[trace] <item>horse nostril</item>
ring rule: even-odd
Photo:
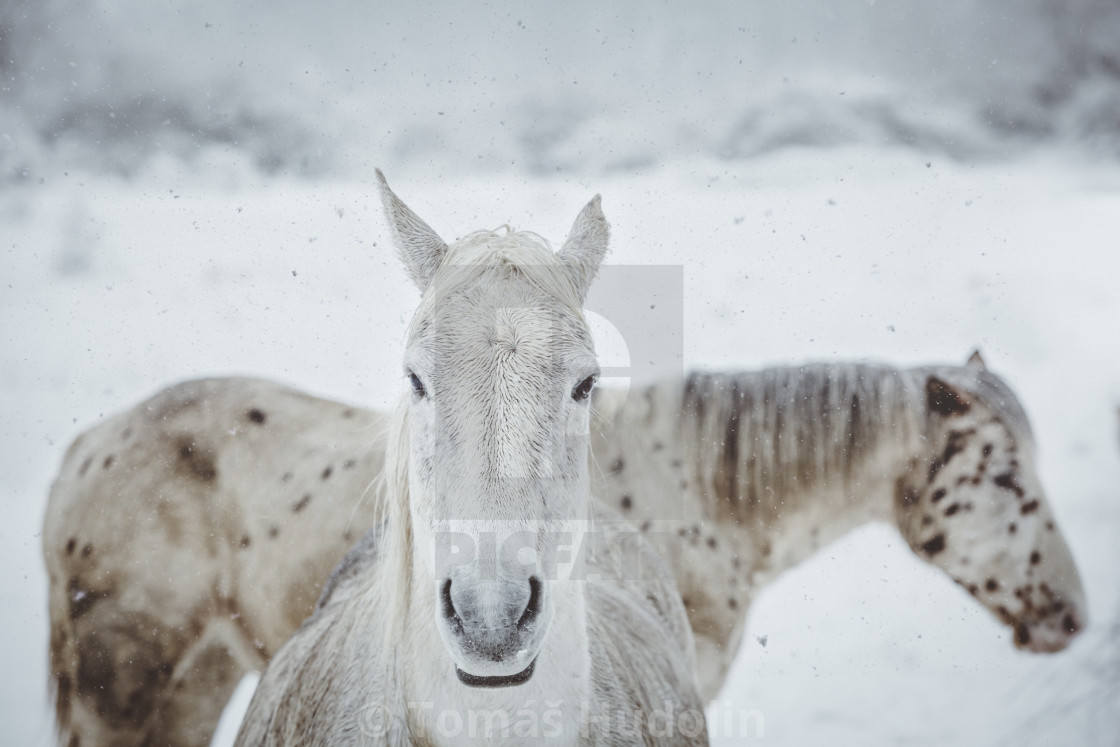
[[[449,577],[442,585],[440,596],[443,616],[450,620],[456,620],[458,617],[450,594],[452,581]]]
[[[531,624],[539,614],[541,606],[541,597],[542,585],[540,580],[533,575],[529,580],[530,590],[530,597],[527,605],[517,624],[518,629],[522,629]]]

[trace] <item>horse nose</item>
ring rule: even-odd
[[[499,614],[495,615],[487,615],[479,602],[477,594],[460,594],[458,604],[453,593],[453,580],[448,576],[441,586],[440,598],[442,614],[453,626],[464,630],[468,627],[479,627],[490,630],[509,629],[512,616]],[[516,606],[511,609],[518,613],[512,627],[519,631],[525,631],[531,628],[540,616],[543,585],[537,576],[530,576],[528,580],[528,591],[527,598],[523,605]],[[464,614],[459,614],[462,606]],[[511,608],[506,604],[506,610]]]
[[[440,590],[440,610],[448,627],[468,652],[494,662],[500,662],[520,649],[524,640],[534,634],[541,614],[543,597],[543,584],[536,575],[528,577],[527,584],[511,595],[508,584],[496,593],[486,594],[468,582],[455,584],[450,576],[442,582]]]

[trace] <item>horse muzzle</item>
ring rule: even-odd
[[[529,681],[533,675],[537,657],[549,626],[551,610],[544,583],[535,574],[519,584],[507,580],[479,582],[468,578],[445,578],[439,586],[437,625],[454,662],[458,679],[468,686],[489,688],[515,686]]]

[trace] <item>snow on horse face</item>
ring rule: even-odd
[[[386,189],[386,208],[410,273],[424,296],[411,325],[404,356],[404,370],[412,389],[408,407],[410,508],[418,567],[429,574],[438,629],[462,683],[478,686],[514,685],[532,676],[534,663],[553,620],[558,595],[577,595],[579,584],[554,584],[544,561],[556,556],[561,523],[586,517],[589,491],[587,456],[590,393],[599,371],[590,334],[581,312],[582,299],[606,247],[606,226],[596,197],[584,210],[564,247],[557,255],[533,235],[478,233],[459,241],[451,254],[443,242]]]
[[[935,370],[926,382],[927,416],[926,440],[934,447],[931,460],[916,460],[908,474],[898,483],[897,508],[900,530],[917,553],[944,570],[1014,631],[1015,646],[1040,653],[1062,650],[1087,621],[1083,588],[1070,551],[1059,531],[1034,466],[1034,444],[1029,424],[1013,393],[999,378],[988,373],[977,356],[966,369]]]

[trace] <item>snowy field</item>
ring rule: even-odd
[[[88,34],[52,0],[49,12],[13,26],[34,37],[0,37],[5,82],[0,94],[0,463],[7,520],[0,525],[0,729],[6,745],[48,745],[46,581],[39,542],[46,494],[65,447],[80,431],[175,381],[210,375],[258,375],[368,406],[387,408],[401,387],[399,350],[416,295],[388,246],[371,171],[380,164],[398,193],[446,238],[508,222],[560,242],[579,208],[598,191],[613,229],[611,263],[684,266],[685,365],[712,369],[854,358],[900,364],[961,363],[975,347],[1018,393],[1034,423],[1042,478],[1087,587],[1091,625],[1067,652],[1043,657],[1014,651],[1009,633],[946,577],[920,562],[887,526],[866,526],[789,573],[757,598],[737,662],[712,713],[715,743],[727,736],[723,713],[754,711],[749,743],[780,745],[1120,745],[1120,159],[1120,100],[1102,74],[1064,64],[1063,48],[1038,43],[1042,21],[1022,24],[1019,45],[999,47],[1000,66],[984,59],[1001,17],[964,0],[946,3],[942,40],[963,24],[972,31],[951,54],[921,56],[900,15],[910,4],[840,3],[841,17],[742,20],[724,4],[719,18],[676,24],[660,10],[631,22],[603,10],[545,21],[498,10],[467,28],[489,44],[496,28],[536,35],[488,58],[454,12],[446,18],[480,84],[467,92],[452,52],[421,60],[453,32],[401,35],[424,11],[374,24],[369,59],[328,49],[328,33],[291,46],[306,12],[289,2],[254,26],[216,2],[187,3],[176,24],[127,2],[98,3],[113,34]],[[761,91],[729,114],[719,105],[742,81],[729,76],[731,41],[703,42],[710,30],[764,40],[741,47]],[[966,102],[990,99],[995,90],[1024,125],[1013,131],[994,126]],[[1076,74],[1065,106],[1046,108],[1024,91]],[[775,40],[793,36],[839,64],[810,66]],[[338,23],[342,49],[361,35],[333,3],[318,24]],[[0,9],[0,28],[31,6],[16,1]],[[851,52],[880,37],[890,40],[876,54]],[[1083,48],[1102,48],[1098,24]],[[654,73],[622,60],[653,59]],[[966,103],[938,98],[948,86]],[[919,73],[943,57],[937,76]]]

